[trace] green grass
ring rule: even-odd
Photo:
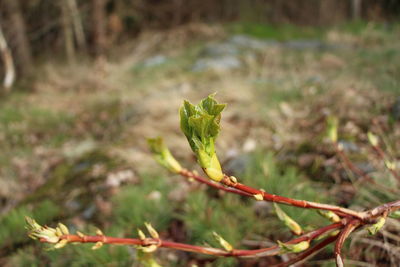
[[[271,39],[280,41],[284,41],[296,39],[322,39],[324,32],[322,29],[314,27],[301,27],[289,24],[283,24],[277,25],[269,24],[265,24],[250,22],[238,22],[227,25],[228,31],[233,34],[243,34],[263,39]]]

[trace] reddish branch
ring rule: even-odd
[[[344,266],[342,257],[341,256],[341,249],[344,243],[344,242],[350,234],[352,232],[362,223],[358,220],[353,220],[349,222],[340,233],[337,241],[335,245],[335,251],[334,249],[336,265],[339,267],[343,267]]]
[[[185,251],[211,255],[215,256],[232,257],[260,257],[271,256],[279,254],[282,249],[277,245],[271,247],[249,250],[234,249],[231,251],[227,251],[223,249],[185,244],[153,238],[137,239],[139,238],[119,238],[100,235],[77,235],[69,234],[60,236],[60,240],[66,240],[70,243],[96,243],[100,242],[104,244],[134,245],[147,247],[146,246],[155,245],[159,247],[168,248]],[[329,225],[310,232],[284,243],[287,244],[296,244],[305,241],[311,241],[323,235],[336,229],[339,229],[343,227],[343,223],[335,223],[330,225]],[[40,242],[47,242],[46,239],[41,239]]]
[[[190,171],[184,169],[179,173],[183,176],[194,179],[202,183],[205,183],[209,185],[218,189],[242,195],[248,196],[261,195],[265,201],[273,202],[297,207],[304,208],[316,209],[332,211],[336,213],[341,216],[349,216],[358,218],[362,219],[362,214],[359,212],[337,206],[334,205],[324,204],[308,201],[303,200],[299,200],[277,195],[267,193],[261,190],[253,188],[237,182],[233,181],[230,177],[226,176],[221,180],[220,184],[213,182],[209,181],[209,179],[204,178]]]
[[[261,190],[256,189],[237,182],[235,178],[226,176],[218,183],[213,182],[202,177],[195,173],[184,169],[180,173],[183,177],[192,178],[200,182],[221,190],[245,196],[250,196],[261,195],[263,200],[304,208],[317,209],[333,211],[343,217],[340,222],[331,224],[309,232],[291,240],[286,242],[287,245],[298,244],[303,241],[310,242],[323,237],[328,236],[314,246],[305,250],[290,260],[277,266],[288,266],[297,262],[301,261],[317,252],[337,239],[335,247],[335,253],[337,265],[342,266],[342,260],[340,252],[344,242],[351,232],[363,225],[376,223],[378,218],[400,208],[400,200],[387,203],[367,211],[359,212],[343,208],[337,206],[293,199],[267,193]],[[105,244],[135,245],[143,247],[152,246],[163,248],[169,248],[184,251],[224,257],[258,257],[273,256],[282,252],[282,248],[278,245],[265,248],[254,249],[250,250],[238,249],[227,250],[218,248],[199,246],[169,241],[156,238],[121,238],[111,237],[100,234],[94,236],[79,234],[74,235],[66,233],[58,237],[57,244],[74,243],[96,243],[95,247]],[[45,232],[49,232],[46,227],[42,228],[34,224],[35,228]],[[332,236],[328,234],[335,230],[340,230],[339,234]],[[48,239],[40,238],[41,242],[55,242]]]
[[[286,262],[281,263],[273,266],[274,267],[284,267],[289,266],[293,264],[298,263],[311,256],[335,241],[338,237],[338,235],[336,235],[328,237],[318,244],[302,253],[299,254],[295,257]]]
[[[268,193],[237,182],[235,178],[226,176],[218,183],[213,182],[193,172],[184,169],[179,173],[186,178],[192,178],[200,182],[221,190],[242,195],[249,196],[261,195],[264,200],[297,207],[332,211],[341,216],[344,217],[339,225],[333,224],[319,229],[309,233],[309,239],[304,239],[307,235],[292,240],[286,243],[297,243],[303,241],[310,241],[322,235],[322,232],[328,232],[327,228],[332,229],[344,227],[339,234],[325,239],[321,242],[305,251],[289,261],[276,266],[288,266],[303,260],[315,253],[336,240],[335,249],[335,257],[337,266],[342,267],[343,263],[340,251],[347,237],[355,230],[359,227],[366,224],[372,224],[376,223],[376,219],[400,208],[400,200],[395,201],[383,204],[373,209],[362,212],[355,211],[337,206],[289,198]],[[279,247],[274,247],[256,250],[252,250],[252,254],[246,256],[260,256],[260,252],[262,256],[273,255]],[[345,154],[338,148],[339,154],[353,167],[353,171],[359,169],[350,162]],[[237,254],[228,254],[220,255],[221,256],[240,256]],[[361,174],[365,177],[364,173]]]

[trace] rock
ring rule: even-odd
[[[200,53],[200,57],[209,57],[209,58],[225,56],[229,55],[232,56],[237,56],[239,53],[239,49],[233,45],[228,43],[214,43],[206,46]]]
[[[328,45],[318,40],[309,40],[303,39],[305,40],[296,40],[288,41],[283,44],[284,47],[292,49],[298,50],[315,49],[313,50],[321,49],[325,49],[329,47]]]
[[[228,40],[228,42],[233,44],[241,48],[247,49],[258,50],[262,50],[269,46],[275,46],[279,45],[279,42],[274,40],[262,40],[254,38],[244,35],[235,35]]]
[[[241,61],[236,57],[227,55],[228,56],[224,56],[215,58],[202,58],[196,61],[192,68],[192,71],[195,72],[210,71],[208,70],[219,72],[223,72],[232,70],[237,69],[239,69],[242,65]]]
[[[358,162],[360,163],[355,163],[355,166],[361,170],[365,173],[371,173],[376,171],[376,170],[372,164],[368,162]]]
[[[143,62],[143,66],[147,68],[158,66],[163,64],[167,62],[167,57],[163,55],[157,55],[152,57],[151,57],[147,59]]]
[[[251,159],[249,155],[247,154],[243,154],[231,159],[224,164],[224,168],[225,172],[229,175],[238,176],[238,177],[244,174],[249,163]]]
[[[339,145],[342,146],[343,150],[346,152],[355,153],[360,151],[360,148],[354,143],[350,141],[340,140],[338,141]]]

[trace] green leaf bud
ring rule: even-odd
[[[224,104],[219,104],[214,98],[215,93],[202,100],[198,105],[192,105],[189,101],[185,101],[180,109],[180,126],[188,141],[192,150],[196,154],[199,163],[209,177],[215,181],[219,181],[224,177],[219,160],[215,151],[215,141],[219,133],[220,129],[221,112],[222,112],[226,105]]]

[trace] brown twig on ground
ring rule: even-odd
[[[398,190],[382,185],[378,183],[371,177],[366,173],[351,162],[351,161],[343,150],[336,141],[334,144],[336,152],[347,167],[354,173],[361,177],[361,182],[368,182],[381,189],[392,193],[398,193]]]
[[[378,156],[385,164],[385,165],[390,172],[391,172],[393,176],[397,181],[399,184],[400,182],[400,176],[392,167],[388,166],[387,167],[386,160],[386,156],[382,149],[378,146],[380,145],[374,145],[372,146],[374,150]]]

